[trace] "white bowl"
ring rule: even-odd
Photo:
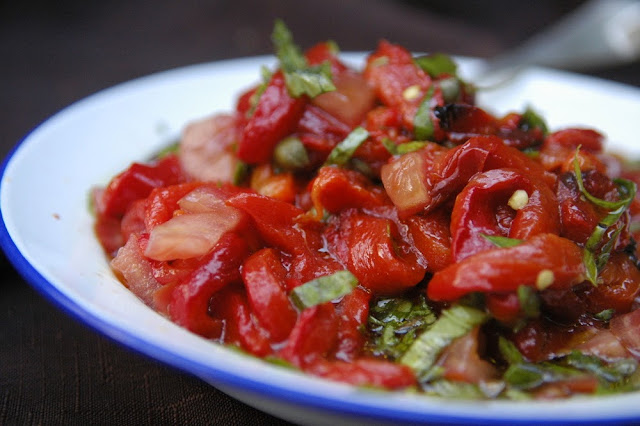
[[[76,103],[47,120],[22,140],[4,162],[0,191],[1,230],[0,242],[9,259],[29,283],[81,321],[133,350],[195,375],[248,404],[294,422],[314,424],[363,423],[485,423],[494,425],[567,423],[588,424],[640,421],[640,397],[638,393],[550,402],[459,401],[399,393],[370,391],[314,378],[246,356],[189,333],[145,306],[114,277],[92,230],[92,217],[88,209],[88,193],[93,186],[102,185],[133,161],[143,161],[175,138],[187,122],[214,112],[232,110],[237,94],[259,80],[259,66],[274,63],[273,57],[257,57],[193,66],[160,73],[113,87]],[[580,125],[603,130],[609,137],[612,148],[640,155],[638,124],[640,117],[640,89],[547,69],[529,69],[500,90],[479,95],[480,105],[498,114],[531,106],[545,116],[552,130],[571,125]],[[463,60],[462,73],[472,72],[477,62]],[[348,54],[345,58],[357,64],[364,54]]]

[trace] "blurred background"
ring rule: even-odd
[[[416,51],[438,51],[461,55],[489,58],[515,46],[585,2],[578,0],[543,0],[531,1],[493,0],[327,0],[320,1],[272,0],[149,1],[137,0],[88,1],[84,0],[0,0],[0,154],[3,158],[33,128],[60,109],[99,90],[147,74],[181,66],[236,57],[272,53],[270,36],[274,18],[283,18],[292,31],[296,41],[303,48],[325,39],[335,40],[343,51],[373,50],[381,37]],[[230,398],[197,379],[158,364],[122,348],[81,325],[30,288],[4,258],[0,256],[0,424],[218,424],[223,425],[286,424]],[[587,70],[588,74],[640,87],[640,66],[639,62]]]

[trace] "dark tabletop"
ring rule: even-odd
[[[334,39],[343,50],[372,50],[381,37],[418,51],[443,51],[455,54],[488,57],[513,46],[580,4],[581,0],[547,0],[534,2],[450,0],[424,1],[358,0],[172,1],[0,0],[0,154],[3,158],[24,135],[57,110],[96,91],[139,76],[183,65],[272,52],[269,37],[274,18],[284,18],[300,46],[307,47],[321,39]],[[0,424],[59,424],[64,425],[113,424],[213,424],[220,425],[287,424],[231,398],[198,379],[129,351],[76,321],[31,288],[4,257],[0,258]],[[591,74],[640,87],[640,63],[590,70]]]

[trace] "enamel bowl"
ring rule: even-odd
[[[475,401],[447,400],[425,396],[367,390],[318,379],[238,353],[187,332],[145,306],[115,278],[92,231],[92,217],[87,206],[91,187],[104,184],[133,161],[143,161],[174,140],[188,121],[233,108],[237,94],[259,81],[261,64],[274,65],[272,57],[256,57],[192,66],[156,74],[107,89],[72,105],[50,118],[25,137],[4,161],[0,191],[1,228],[0,243],[11,262],[29,283],[80,321],[133,350],[197,376],[239,400],[280,417],[302,424],[341,424],[458,423],[503,425],[526,424],[607,424],[640,421],[640,397],[639,393],[551,402]],[[637,139],[640,114],[640,89],[557,71],[532,68],[523,72],[499,88],[479,95],[479,104],[497,115],[531,106],[545,117],[551,129],[580,125],[597,129],[608,135],[610,149],[640,156],[640,146]],[[472,74],[479,61],[462,60],[462,75]],[[344,59],[360,64],[364,54],[347,54]]]

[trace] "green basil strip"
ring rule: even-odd
[[[429,139],[434,135],[434,124],[431,118],[431,103],[434,93],[434,85],[431,85],[427,91],[417,111],[413,121],[414,127],[414,133],[417,140],[421,141]]]
[[[306,309],[338,298],[350,293],[358,284],[358,280],[353,274],[346,270],[342,270],[330,275],[320,277],[305,283],[293,289],[290,294],[291,301],[300,309]]]
[[[594,253],[600,243],[605,235],[608,228],[615,224],[626,211],[636,195],[637,187],[634,182],[624,179],[618,178],[613,181],[618,187],[622,199],[614,202],[603,200],[592,195],[586,190],[583,179],[578,160],[578,155],[580,147],[577,147],[573,162],[574,171],[578,187],[584,197],[597,206],[610,210],[609,214],[603,218],[593,231],[586,243],[583,256],[583,260],[587,271],[587,278],[593,285],[597,285],[597,275],[607,263],[611,252],[622,230],[621,228],[615,231],[608,242],[600,249],[600,253],[597,259]]]
[[[362,127],[357,127],[341,142],[333,148],[324,164],[327,165],[334,165],[343,166],[347,164],[359,146],[369,137],[369,133]]]
[[[483,238],[494,244],[497,248],[507,248],[516,246],[522,244],[524,240],[505,237],[499,236],[493,236],[484,234],[480,234]]]
[[[597,282],[598,270],[594,254],[592,250],[585,248],[583,251],[583,262],[585,266],[586,272],[586,278],[592,285],[596,286]]]
[[[520,126],[524,131],[531,129],[539,128],[543,133],[543,135],[547,135],[549,133],[547,124],[541,116],[530,107],[527,107],[521,117],[522,119]]]
[[[613,383],[622,381],[635,372],[638,366],[638,362],[632,358],[623,359],[609,363],[593,355],[587,355],[574,350],[566,357],[565,361],[569,366],[594,374],[598,379]]]
[[[503,358],[509,365],[513,364],[517,364],[525,362],[525,360],[523,356],[514,344],[509,340],[502,336],[499,337],[498,345],[499,351]]]
[[[461,305],[455,305],[448,309],[443,311],[441,315],[434,324],[419,336],[400,359],[400,363],[409,367],[416,373],[416,376],[420,378],[427,374],[436,361],[441,352],[454,340],[465,335],[471,331],[475,326],[485,322],[488,318],[487,314],[477,309]]]
[[[399,144],[396,145],[390,138],[385,138],[381,141],[383,145],[391,155],[400,155],[416,151],[421,149],[427,146],[428,142],[418,141],[412,141]]]
[[[614,181],[618,186],[621,192],[622,199],[618,201],[609,201],[598,198],[589,193],[585,187],[578,159],[578,155],[580,147],[577,147],[573,162],[574,171],[578,187],[581,192],[589,201],[598,206],[611,211],[617,214],[617,217],[608,219],[610,225],[616,222],[634,198],[636,190],[636,185],[631,181],[624,179],[615,179]]]
[[[337,90],[332,81],[331,72],[331,66],[327,63],[323,63],[322,65],[311,67],[305,69],[288,72],[285,73],[285,82],[290,93],[294,97],[298,97],[305,95],[309,96],[313,98],[323,93]]]
[[[276,20],[272,34],[272,39],[279,62],[284,73],[286,86],[292,97],[299,97],[303,95],[314,97],[322,93],[335,90],[335,86],[332,81],[331,68],[328,63],[316,66],[309,66],[305,58],[298,47],[295,44],[291,33],[282,20]]]
[[[521,310],[527,318],[537,318],[540,314],[540,300],[535,289],[529,286],[520,285],[517,290],[517,295]]]
[[[432,77],[436,78],[444,74],[455,75],[457,71],[457,63],[448,55],[440,53],[435,53],[428,55],[420,56],[414,58],[414,63],[427,73]]]
[[[395,360],[402,356],[415,340],[419,334],[436,321],[436,317],[433,311],[429,306],[424,295],[414,298],[399,297],[379,299],[371,306],[367,323],[372,338],[367,348],[376,356],[383,356],[388,359]]]
[[[298,47],[294,42],[293,37],[290,31],[282,20],[278,19],[274,22],[274,26],[271,37],[272,42],[275,48],[276,54],[283,70],[289,72],[298,69],[302,69],[306,67],[307,63],[302,53]]]

